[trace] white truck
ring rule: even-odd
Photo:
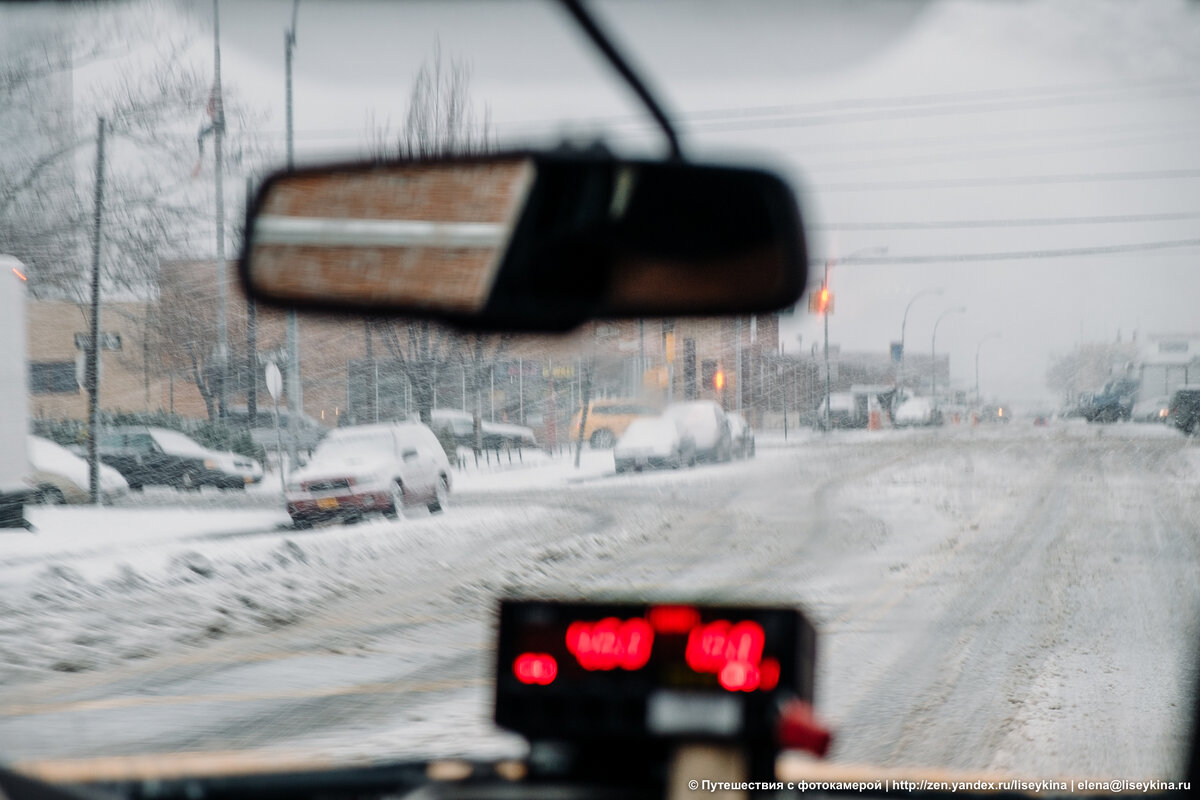
[[[28,414],[25,308],[25,277],[23,264],[12,256],[0,255],[0,340],[3,344],[0,354],[0,529],[30,528],[24,517],[24,505],[33,499],[33,489],[25,482],[30,473],[27,454]]]

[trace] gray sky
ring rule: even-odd
[[[1200,3],[1049,0],[1043,2],[847,3],[789,2],[620,2],[594,3],[677,116],[688,152],[696,158],[776,165],[799,186],[814,256],[837,259],[867,248],[888,248],[880,263],[835,263],[831,275],[836,310],[830,321],[830,341],[846,350],[884,352],[899,336],[904,307],[918,291],[938,287],[945,293],[913,304],[907,327],[907,348],[928,353],[934,321],[943,310],[965,304],[968,313],[946,317],[938,331],[938,351],[951,354],[953,383],[973,387],[975,354],[983,336],[1001,333],[982,348],[983,391],[1007,402],[1041,403],[1048,355],[1068,351],[1079,341],[1200,330],[1200,248],[1160,246],[1200,238]],[[630,97],[551,2],[303,2],[300,7],[295,69],[297,152],[302,161],[362,155],[373,123],[401,126],[413,75],[439,39],[445,56],[470,61],[478,114],[486,107],[502,144],[603,136],[627,152],[661,152],[662,140]],[[291,0],[222,4],[223,75],[244,102],[269,113],[261,133],[283,139],[283,31],[291,16]],[[785,326],[786,347],[808,349],[821,338],[820,320],[803,312]],[[185,4],[181,26],[210,31],[210,3]],[[196,40],[195,57],[211,63],[211,41]]]

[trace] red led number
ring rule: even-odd
[[[553,656],[543,653],[524,653],[515,659],[513,667],[514,674],[520,682],[532,685],[548,685],[554,681],[557,676],[557,664]]]
[[[744,621],[734,624],[721,620],[691,629],[685,653],[687,664],[696,672],[716,674],[722,687],[730,691],[754,691],[758,689],[769,690],[777,686],[779,675],[779,663],[774,659],[763,660],[762,656],[766,635],[758,622]]]
[[[576,657],[580,665],[588,671],[621,669],[634,670],[643,668],[650,658],[654,637],[654,629],[645,619],[637,618],[622,621],[613,616],[594,622],[576,621],[569,626],[566,633],[566,644],[569,652]]]

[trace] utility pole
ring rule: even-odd
[[[256,304],[253,297],[247,297],[247,357],[246,361],[247,377],[247,414],[248,422],[250,429],[256,427],[257,408],[257,386],[258,372],[257,349],[257,327]],[[253,179],[247,176],[246,183],[246,208],[248,216],[253,199]]]
[[[221,387],[217,394],[217,417],[222,420],[226,419],[226,412],[229,407],[229,328],[226,312],[229,289],[224,252],[224,104],[221,99],[221,0],[212,0],[212,145],[215,149],[217,240],[217,365],[221,373]]]
[[[847,263],[871,255],[883,255],[887,253],[887,246],[876,246],[859,249],[844,257],[826,259],[824,266],[824,276],[821,288],[818,294],[810,298],[810,310],[821,313],[824,318],[825,367],[826,371],[824,428],[827,432],[831,427],[831,375],[828,330],[829,315],[832,311],[833,297],[829,287],[829,271],[834,262]]]
[[[289,469],[293,469],[298,460],[299,418],[303,409],[302,387],[300,377],[300,361],[297,313],[291,309],[287,314],[286,334],[287,360],[287,385],[289,448]],[[289,170],[294,168],[293,69],[293,51],[296,45],[296,31],[299,0],[294,0],[291,26],[285,33],[286,129],[286,140],[287,166]]]
[[[228,406],[229,360],[227,317],[227,281],[224,233],[225,225],[223,186],[223,142],[225,127],[221,83],[219,31],[219,0],[213,0],[214,18],[214,83],[212,92],[215,159],[216,227],[216,250],[218,291],[218,338],[217,351],[220,373],[218,416],[221,420],[225,420]]]
[[[101,282],[100,278],[105,152],[105,121],[102,116],[98,122],[95,188],[91,291],[90,341],[88,345],[85,378],[88,394],[88,465],[90,501],[93,505],[99,505],[101,501],[99,478],[98,437],[99,416],[98,407],[99,373],[100,301]]]
[[[742,372],[742,333],[743,321],[740,315],[736,319],[736,328],[735,335],[736,339],[735,350],[735,410],[740,413],[742,410],[742,388],[741,384]]]

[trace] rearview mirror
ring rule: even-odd
[[[591,318],[767,313],[796,303],[806,284],[806,254],[798,206],[791,191],[779,178],[762,171],[671,162],[619,161],[609,157],[560,154],[510,154],[493,156],[340,166],[275,174],[263,185],[249,217],[241,270],[249,295],[279,305],[441,318],[467,327],[521,330],[567,329]]]

